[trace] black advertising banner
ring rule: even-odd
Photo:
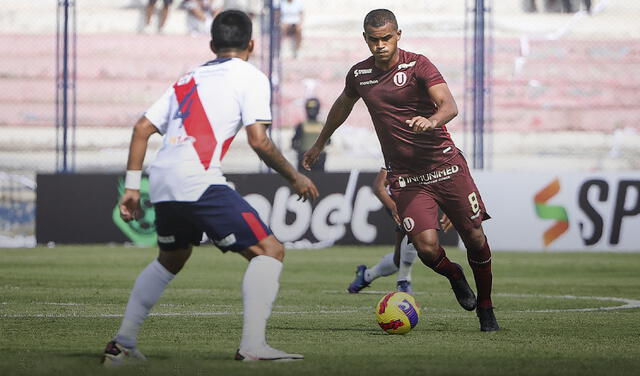
[[[395,237],[395,225],[371,189],[375,174],[353,171],[349,173],[309,173],[322,195],[313,203],[298,201],[297,196],[278,174],[226,174],[229,183],[255,208],[277,237],[289,247],[304,248],[324,247],[334,244],[393,244]],[[51,242],[68,244],[82,243],[131,242],[141,245],[154,246],[156,239],[153,223],[155,216],[148,197],[148,180],[143,178],[141,192],[144,215],[140,221],[125,223],[118,217],[117,200],[122,189],[122,175],[108,174],[86,174],[60,175],[37,175],[36,241],[41,244]],[[443,237],[442,242],[447,245],[457,245],[457,236],[453,231]]]
[[[36,206],[36,240],[40,245],[52,242],[67,244],[122,242],[131,241],[113,222],[111,213],[118,200],[118,175],[110,174],[54,174],[54,175],[37,175]]]

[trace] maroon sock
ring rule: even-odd
[[[492,307],[491,295],[492,285],[491,256],[491,252],[488,243],[485,237],[485,244],[478,250],[468,250],[467,255],[469,264],[473,272],[476,285],[478,306],[484,308]]]
[[[420,259],[424,264],[432,269],[439,274],[444,276],[450,279],[459,279],[462,275],[460,269],[454,264],[449,260],[444,249],[441,246],[439,250],[440,251],[439,255],[433,260],[425,260],[421,257]],[[420,253],[417,254],[420,255]]]

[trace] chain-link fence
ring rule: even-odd
[[[536,0],[486,1],[488,94],[485,167],[496,170],[515,169],[640,169],[640,26],[640,3],[633,0],[600,0],[586,1]],[[208,0],[212,8],[243,6],[253,14],[257,47],[252,62],[266,72],[273,72],[275,120],[271,134],[291,161],[297,160],[290,144],[293,126],[304,119],[304,99],[317,96],[321,103],[320,119],[324,119],[334,99],[340,94],[349,67],[370,55],[362,37],[362,20],[369,9],[388,8],[395,12],[402,32],[401,48],[427,55],[443,73],[462,112],[448,127],[457,143],[467,153],[473,152],[467,125],[471,116],[469,100],[474,1],[302,0],[304,11],[301,48],[295,52],[292,34],[284,31],[278,60],[271,60],[270,39],[272,34],[269,1],[236,1]],[[164,1],[157,1],[146,26],[148,0],[75,0],[76,47],[74,76],[75,131],[69,133],[70,169],[76,172],[123,171],[132,125],[148,106],[182,73],[212,58],[206,30],[194,17],[189,1],[174,0],[169,6],[166,23],[159,29]],[[55,32],[61,28],[57,10],[62,0],[5,1],[0,9],[0,107],[0,225],[0,235],[33,234],[29,226],[35,213],[33,185],[35,173],[59,170],[61,136],[55,125],[61,114],[56,112],[60,63],[55,54],[61,49]],[[328,148],[327,171],[342,171],[354,168],[377,171],[381,162],[380,149],[364,105],[360,102]],[[225,172],[259,171],[260,165],[240,133],[225,160]],[[160,141],[157,136],[151,143],[150,157]]]

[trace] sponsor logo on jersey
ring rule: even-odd
[[[455,173],[459,172],[460,168],[458,165],[453,165],[448,167],[421,175],[413,176],[398,177],[398,183],[400,187],[404,187],[408,184],[412,183],[416,183],[426,185],[439,182],[450,179]]]
[[[221,247],[228,247],[236,243],[236,238],[234,233],[232,233],[222,239],[217,240],[213,240],[213,242],[217,245]]]
[[[369,81],[365,81],[358,83],[362,86],[367,85],[371,85],[376,84],[380,81],[376,80],[367,80]]]
[[[164,142],[168,145],[179,145],[185,143],[193,143],[197,140],[194,137],[186,135],[179,135],[181,136],[176,136],[166,137]]]
[[[403,72],[399,72],[394,75],[393,80],[395,85],[400,87],[407,83],[407,75]]]
[[[357,69],[353,71],[355,77],[359,77],[357,76],[365,74],[370,74],[372,73],[372,69]]]
[[[398,65],[397,69],[399,70],[409,68],[415,66],[416,62],[417,61],[412,61],[408,63],[403,63]]]
[[[406,232],[410,232],[414,227],[415,226],[415,222],[412,217],[407,217],[403,219],[403,226]]]

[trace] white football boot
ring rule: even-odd
[[[105,348],[102,360],[104,367],[115,367],[143,362],[147,360],[145,356],[140,351],[135,348],[127,348],[114,341],[110,341]]]
[[[238,349],[235,355],[235,360],[246,361],[288,361],[304,359],[304,356],[300,354],[292,354],[280,351],[265,344],[255,349]]]

